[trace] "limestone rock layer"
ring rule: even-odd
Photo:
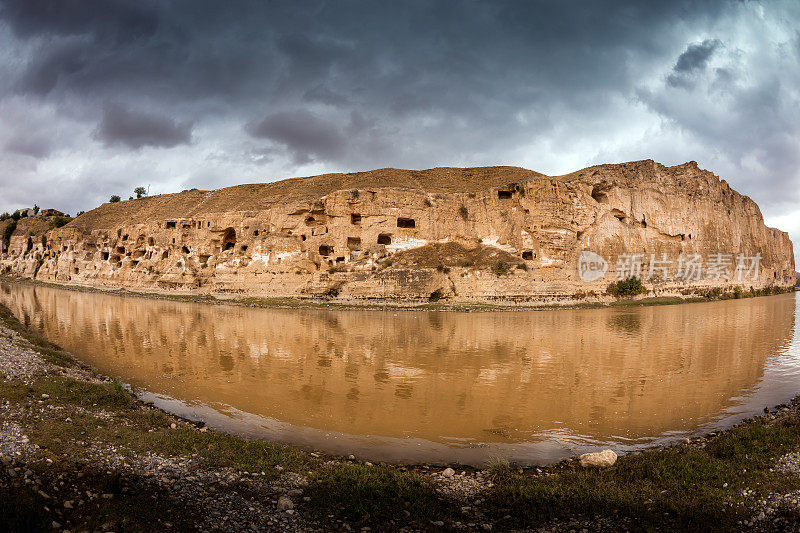
[[[322,297],[346,299],[421,299],[537,301],[575,299],[605,292],[609,283],[635,272],[652,294],[689,294],[715,288],[793,287],[796,279],[792,245],[786,233],[766,227],[757,204],[693,162],[671,167],[648,160],[595,166],[555,178],[517,167],[439,168],[421,171],[386,169],[350,174],[331,174],[208,191],[194,190],[102,205],[61,228],[37,233],[35,223],[20,224],[0,257],[1,272],[40,280],[104,287],[208,293],[229,293],[266,297]],[[606,260],[606,274],[589,281],[579,273],[581,253],[591,251]],[[679,271],[680,258],[700,258],[701,274],[688,279]],[[758,258],[757,272],[751,268],[743,278],[736,270],[738,257]]]

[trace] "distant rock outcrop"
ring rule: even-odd
[[[658,294],[687,294],[716,288],[792,287],[796,280],[792,245],[786,233],[765,226],[758,205],[692,162],[670,168],[650,160],[590,167],[567,175],[551,177],[518,167],[442,168],[420,171],[386,169],[350,174],[332,174],[206,191],[194,190],[102,205],[61,228],[48,231],[45,238],[20,226],[0,260],[3,273],[65,283],[137,289],[246,294],[251,296],[334,297],[351,299],[562,300],[604,293],[611,280],[632,274],[645,279],[645,288]],[[738,255],[759,259],[758,269],[743,278],[735,272]],[[581,258],[592,257],[603,268],[590,276],[578,275]],[[704,265],[700,276],[686,278],[685,259],[693,257]],[[718,267],[710,276],[712,261]]]

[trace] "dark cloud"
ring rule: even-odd
[[[209,187],[320,172],[445,165],[517,164],[556,174],[594,163],[651,157],[670,164],[696,159],[759,201],[766,212],[797,197],[779,190],[799,190],[800,164],[795,147],[800,134],[800,118],[793,87],[800,85],[800,4],[793,0],[756,1],[630,0],[554,2],[543,0],[457,0],[386,2],[359,0],[258,1],[174,0],[0,0],[0,71],[0,178],[29,171],[80,182],[89,179],[101,197],[120,192],[118,183],[102,185],[109,172],[133,188],[147,171],[166,191],[200,185]],[[15,132],[37,110],[46,110],[29,140]],[[190,147],[162,152],[152,161],[140,147]],[[11,99],[23,107],[11,120],[2,106]],[[126,104],[106,109],[98,127],[98,113],[108,101]],[[73,177],[58,174],[65,168],[86,168]],[[103,146],[120,147],[112,160]],[[38,144],[48,125],[55,134]]]
[[[134,149],[139,149],[146,146],[166,148],[171,148],[181,144],[190,144],[192,139],[192,124],[187,122],[179,122],[170,118],[138,110],[134,111],[121,105],[117,104],[108,106],[104,109],[103,117],[95,133],[96,138],[108,146],[115,145],[121,145]]]
[[[27,69],[19,81],[18,86],[22,93],[31,93],[39,95],[45,95],[51,92],[62,78],[74,75],[82,70],[87,62],[84,56],[86,44],[72,42],[55,49],[46,49],[37,57],[30,62]]]
[[[708,39],[698,43],[689,45],[685,51],[679,56],[675,65],[667,78],[667,83],[673,87],[681,87],[688,88],[693,86],[694,74],[705,69],[708,61],[717,49],[722,46],[722,42],[717,39]]]
[[[34,137],[19,135],[11,139],[5,144],[4,151],[10,153],[28,156],[37,159],[45,158],[52,152],[52,143],[49,139],[42,137]]]
[[[0,5],[0,17],[9,23],[15,32],[22,37],[34,35],[93,35],[99,39],[120,42],[128,42],[151,35],[157,30],[158,21],[155,11],[144,6],[149,2],[126,2],[119,0],[82,0],[76,1],[54,0],[4,0]]]
[[[309,102],[318,102],[334,106],[344,106],[350,102],[348,98],[341,94],[337,93],[326,87],[321,85],[316,85],[303,92],[303,100]]]
[[[332,159],[340,157],[345,147],[345,139],[336,123],[321,118],[305,110],[296,110],[276,113],[269,115],[260,121],[248,124],[246,130],[253,138],[267,139],[285,145],[299,164],[310,162],[315,158]]]
[[[717,39],[706,39],[702,43],[689,45],[686,50],[678,58],[674,71],[678,73],[686,73],[705,68],[706,64],[716,49],[722,45],[721,41]]]

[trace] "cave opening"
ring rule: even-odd
[[[233,227],[229,227],[224,230],[222,241],[222,247],[225,251],[233,249],[236,243],[236,232]]]
[[[595,186],[592,191],[591,195],[593,199],[599,203],[604,204],[608,203],[608,196],[604,189],[598,186]]]
[[[392,236],[389,234],[379,234],[377,239],[377,243],[383,245],[390,245],[392,242]]]
[[[362,249],[362,245],[360,237],[348,237],[347,242],[347,246],[349,250],[354,251],[358,251]]]
[[[415,220],[411,218],[407,218],[399,217],[397,220],[397,227],[400,228],[415,228]]]

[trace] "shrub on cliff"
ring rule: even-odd
[[[491,269],[495,275],[500,276],[507,274],[510,270],[511,266],[506,262],[501,260],[492,265]]]
[[[17,220],[12,218],[5,228],[3,235],[2,244],[4,250],[8,248],[10,241],[10,239],[15,230],[17,226]]]
[[[113,203],[120,202],[121,199],[120,196],[116,195],[112,195],[109,200],[110,203]]]
[[[57,216],[52,219],[50,224],[51,228],[59,228],[65,225],[70,222],[72,218],[68,216]]]
[[[634,296],[644,292],[644,288],[640,278],[631,276],[626,279],[610,283],[606,292],[611,295],[619,297],[622,296]]]

